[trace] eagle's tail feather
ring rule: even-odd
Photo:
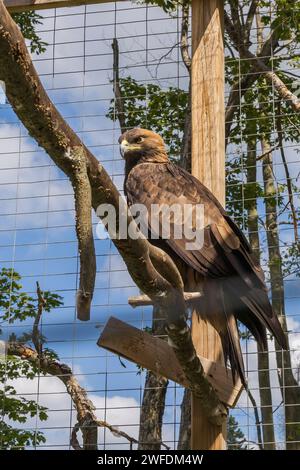
[[[275,338],[281,347],[286,350],[287,348],[287,340],[279,321],[270,304],[266,293],[258,289],[252,289],[247,292],[247,295],[241,297],[242,301],[248,308],[268,329]]]
[[[231,279],[226,279],[226,291],[227,295],[231,300],[233,304],[233,309],[235,317],[245,325],[250,331],[263,350],[266,350],[267,346],[267,341],[266,328],[268,329],[278,342],[283,349],[287,349],[287,341],[277,316],[273,310],[268,297],[266,289],[260,289],[255,287],[246,289],[244,285],[239,278],[236,277]]]
[[[230,295],[226,295],[226,291],[223,287],[222,282],[215,280],[211,280],[202,285],[203,296],[193,305],[198,316],[211,324],[219,334],[222,345],[224,360],[226,367],[229,360],[232,376],[235,383],[238,376],[240,378],[244,386],[246,386],[246,382],[243,359],[239,338],[237,325],[230,299]]]
[[[246,388],[246,380],[244,366],[243,357],[240,344],[239,335],[237,324],[234,316],[232,307],[230,304],[230,298],[227,296],[223,286],[221,286],[221,293],[222,303],[224,315],[226,319],[226,331],[220,333],[224,354],[225,365],[228,357],[231,367],[233,380],[235,383],[236,376],[240,377],[243,384]]]
[[[237,277],[220,280],[212,279],[206,280],[201,284],[203,296],[199,300],[195,306],[198,315],[210,323],[216,330],[219,334],[221,340],[225,364],[229,360],[233,377],[239,376],[244,386],[246,383],[242,352],[241,350],[237,325],[236,321],[239,320],[246,326],[253,335],[262,350],[266,350],[267,346],[267,341],[266,328],[272,333],[282,348],[287,349],[286,338],[278,319],[273,311],[265,290],[256,288],[250,288],[246,289],[242,281]],[[192,290],[195,290],[195,284]],[[199,284],[197,290],[200,290]]]

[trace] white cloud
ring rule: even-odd
[[[46,376],[30,380],[23,378],[18,379],[8,382],[16,388],[18,394],[31,400],[37,400],[40,405],[48,408],[48,417],[47,421],[40,421],[34,418],[27,420],[26,424],[21,424],[21,428],[33,429],[37,428],[44,432],[47,439],[46,447],[55,447],[59,448],[69,446],[70,431],[76,422],[76,412],[72,406],[70,398],[63,383],[55,377]],[[96,414],[99,419],[104,420],[136,438],[138,437],[139,415],[139,404],[133,397],[127,396],[114,396],[108,397],[91,393],[89,397],[96,408]],[[100,446],[104,444],[104,434],[107,445],[121,444],[128,443],[124,439],[112,434],[110,431],[99,428],[99,436],[98,441]]]
[[[289,339],[291,354],[292,366],[295,374],[298,370],[300,366],[300,322],[293,317],[289,316],[287,318],[287,324],[289,332]]]

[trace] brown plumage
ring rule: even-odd
[[[202,248],[190,251],[186,249],[187,238],[175,239],[172,230],[170,239],[149,240],[158,245],[170,255],[180,270],[187,291],[200,291],[204,294],[194,307],[202,318],[211,323],[218,332],[221,338],[225,361],[229,359],[234,377],[238,374],[245,385],[245,378],[243,361],[238,334],[236,320],[241,321],[250,331],[263,349],[267,346],[266,327],[273,334],[282,348],[286,349],[286,340],[278,319],[273,311],[268,298],[262,269],[256,265],[249,245],[243,234],[230,218],[211,192],[189,173],[169,161],[163,140],[160,136],[148,130],[136,128],[128,131],[120,137],[121,151],[125,160],[125,178],[124,189],[129,205],[137,203],[144,204],[150,212],[152,204],[165,204],[169,206],[176,204],[203,204],[205,217],[204,232],[204,243]],[[194,227],[195,222],[192,216],[189,221],[190,227]],[[162,233],[162,226],[159,222],[159,237]],[[174,231],[174,218],[172,227]]]

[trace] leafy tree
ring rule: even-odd
[[[37,417],[41,420],[46,420],[48,417],[46,408],[40,405],[36,401],[27,399],[18,396],[15,387],[11,385],[6,385],[8,381],[19,378],[20,374],[29,380],[33,380],[39,372],[28,363],[14,357],[7,357],[5,362],[0,362],[0,383],[4,384],[0,392],[0,407],[2,414],[0,424],[0,448],[10,450],[10,449],[23,450],[29,446],[36,446],[47,441],[42,432],[38,431],[21,429],[15,424],[25,424],[29,418]]]
[[[22,450],[29,446],[36,446],[46,441],[45,437],[42,432],[38,431],[26,430],[20,429],[17,424],[25,424],[27,420],[36,416],[42,421],[47,419],[47,409],[39,404],[34,400],[29,400],[18,395],[16,389],[10,382],[20,377],[20,376],[29,380],[34,380],[36,376],[43,373],[37,365],[23,360],[18,357],[12,355],[8,355],[0,363],[0,383],[4,384],[0,392],[0,408],[2,412],[0,424],[0,447],[4,449],[17,449]],[[30,296],[22,291],[21,277],[17,272],[12,269],[2,268],[0,272],[0,324],[11,325],[18,322],[23,322],[31,318],[36,318],[38,309],[38,298]],[[61,296],[48,292],[44,292],[43,297],[45,301],[43,307],[46,312],[50,312],[54,308],[56,308],[62,305]],[[12,333],[9,338],[10,342],[28,343],[34,345],[32,333],[24,331],[19,337]],[[45,348],[43,354],[52,359],[58,358],[53,351]],[[44,343],[47,339],[39,335],[38,341]]]
[[[26,320],[34,319],[32,329],[23,331],[20,335],[10,334],[6,343],[6,356],[0,358],[0,381],[3,385],[0,394],[0,408],[2,412],[0,423],[0,448],[7,449],[24,449],[30,446],[37,446],[46,442],[46,438],[42,432],[23,429],[19,425],[26,424],[27,420],[35,417],[42,421],[47,420],[48,416],[46,407],[40,405],[34,400],[30,400],[18,396],[13,381],[21,377],[28,380],[32,380],[41,375],[51,375],[62,382],[71,398],[77,414],[77,421],[72,432],[71,445],[75,450],[81,449],[97,450],[97,430],[99,426],[106,427],[115,435],[126,439],[130,442],[135,442],[135,439],[104,421],[99,421],[95,413],[95,407],[89,399],[86,391],[78,382],[69,365],[62,363],[55,351],[46,347],[47,338],[39,332],[39,323],[44,312],[51,313],[52,308],[59,308],[62,304],[62,299],[59,295],[46,291],[42,292],[37,282],[37,296],[29,296],[22,291],[21,276],[13,270],[4,268],[0,272],[0,318],[1,324],[6,325],[20,324]],[[82,434],[83,446],[79,444],[77,437],[78,429]]]
[[[21,277],[17,272],[12,269],[2,268],[0,271],[0,320],[1,324],[5,322],[11,324],[17,321],[22,322],[29,318],[35,318],[37,310],[38,298],[30,296],[26,293],[22,291]],[[62,305],[61,296],[52,293],[46,290],[43,294],[45,300],[44,311],[49,312],[54,308],[56,308]]]
[[[184,0],[139,0],[139,3],[145,4],[154,5],[158,6],[162,8],[164,12],[169,13],[176,11],[177,7],[186,1]]]
[[[245,443],[246,439],[244,434],[240,428],[239,425],[234,416],[230,415],[228,419],[227,426],[227,446],[228,450],[241,450],[245,448]]]
[[[236,103],[235,111],[238,116],[238,120],[231,118],[228,140],[234,151],[242,149],[235,162],[238,171],[243,170],[240,175],[233,170],[233,188],[229,193],[229,207],[245,229],[250,221],[247,215],[255,203],[263,202],[266,211],[263,217],[256,214],[256,232],[265,233],[267,242],[262,243],[263,254],[267,259],[269,267],[267,274],[270,281],[273,306],[286,331],[284,287],[284,262],[289,253],[292,257],[291,268],[296,266],[298,222],[294,196],[299,190],[290,175],[284,147],[293,144],[299,140],[299,132],[300,116],[285,98],[282,90],[295,90],[297,77],[288,70],[295,66],[298,59],[299,33],[297,26],[299,19],[299,11],[293,13],[294,2],[286,1],[272,1],[256,2],[256,38],[251,35],[251,40],[257,44],[257,56],[269,40],[270,47],[264,58],[266,66],[270,66],[270,59],[272,55],[272,68],[283,84],[281,90],[275,89],[274,80],[271,84],[266,75],[257,72],[256,63],[245,56],[245,45],[241,46],[246,39],[243,18],[234,9],[234,1],[227,1],[231,8],[226,24],[226,39],[230,46],[226,64],[229,83],[232,87],[239,76],[239,85],[242,95]],[[293,376],[289,351],[282,354],[277,344],[277,359],[279,383],[283,387],[282,378],[284,374],[288,397],[284,396],[284,403],[300,404],[300,390]],[[299,448],[299,434],[298,423],[300,419],[299,406],[292,407],[288,404],[285,408],[287,448]],[[270,407],[270,402],[264,402],[264,395],[269,387],[260,387],[264,436],[267,446],[275,446],[274,432],[272,438],[267,436],[272,429],[273,417],[271,412],[267,420],[263,415]],[[280,223],[294,227],[295,244],[288,242],[285,248],[280,240]],[[286,180],[278,182],[275,175],[272,154],[275,149],[281,158]],[[264,181],[258,182],[257,175],[250,182],[248,176],[254,169],[262,172]],[[231,21],[240,39],[228,27]],[[268,371],[268,363],[258,365],[263,370]],[[255,154],[254,159],[249,165],[249,153]],[[257,140],[262,144],[258,154]],[[259,362],[263,360],[263,355],[259,354]],[[246,6],[255,3],[245,2]],[[245,141],[248,147],[244,150]],[[243,205],[236,202],[243,201]],[[256,247],[260,245],[258,240]]]
[[[27,11],[25,12],[12,14],[14,21],[18,24],[23,35],[29,42],[30,49],[32,53],[41,54],[46,51],[47,43],[42,41],[40,37],[36,31],[36,27],[41,24],[43,17],[34,11]]]
[[[149,128],[161,134],[169,148],[171,158],[179,160],[183,131],[184,122],[188,104],[188,93],[179,88],[173,87],[163,90],[160,86],[150,83],[145,85],[141,83],[129,76],[119,80],[119,86],[122,98],[123,108],[123,114],[126,128],[138,127]],[[111,103],[107,116],[115,122],[119,117],[115,110],[115,100],[112,98]]]

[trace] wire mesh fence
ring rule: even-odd
[[[95,342],[111,314],[145,331],[153,329],[152,307],[130,308],[127,298],[138,293],[117,250],[101,228],[97,217],[93,219],[97,260],[97,277],[90,322],[76,320],[76,296],[79,266],[77,242],[74,224],[74,201],[71,183],[29,135],[12,110],[2,93],[0,107],[0,285],[1,341],[15,341],[31,349],[35,348],[34,322],[39,306],[37,281],[47,300],[39,325],[39,339],[50,358],[71,368],[72,376],[87,393],[94,407],[97,418],[105,422],[98,430],[98,449],[120,449],[137,448],[146,371],[132,363],[98,347]],[[300,123],[297,113],[279,96],[274,84],[265,79],[265,73],[253,68],[254,58],[242,57],[233,46],[225,21],[226,66],[227,194],[227,209],[247,236],[264,269],[274,307],[286,323],[289,334],[290,350],[283,354],[270,337],[268,354],[260,352],[251,336],[241,326],[241,337],[249,388],[243,392],[229,422],[228,445],[232,448],[286,448],[286,442],[300,446],[299,425],[300,391],[299,387],[300,353],[298,254],[299,169],[297,149]],[[126,127],[141,126],[159,131],[165,138],[172,158],[180,164],[185,117],[188,105],[189,73],[182,57],[182,32],[183,18],[181,6],[170,13],[152,4],[124,2],[47,10],[43,11],[35,30],[45,49],[41,54],[32,53],[35,66],[50,97],[64,118],[108,171],[119,190],[123,192],[124,164],[119,152],[120,118],[119,102],[115,94],[117,84],[120,88]],[[76,437],[76,412],[69,393],[58,374],[46,374],[42,364],[27,362],[25,355],[13,356],[6,349],[1,364],[2,391],[1,395],[2,421],[1,448],[24,447],[37,449],[71,449],[81,444],[81,436]],[[160,386],[166,391],[162,422],[162,444],[172,449],[178,448],[183,388],[172,382]],[[295,58],[299,52],[299,42],[294,38],[271,44],[267,58],[271,71],[277,73],[294,90],[298,78]],[[270,25],[280,14],[278,2],[264,2],[249,32],[249,47],[254,54],[262,49],[270,31]],[[245,2],[239,18],[246,24],[249,2]],[[234,85],[236,98],[230,102]],[[187,36],[190,41],[190,25]]]

